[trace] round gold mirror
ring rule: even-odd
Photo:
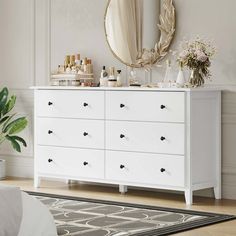
[[[172,0],[109,0],[106,8],[104,24],[107,42],[111,50],[115,57],[125,64],[132,67],[141,67],[154,64],[164,58],[167,54],[175,32],[175,9]]]

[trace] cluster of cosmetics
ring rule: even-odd
[[[77,55],[67,55],[65,58],[64,65],[58,65],[58,73],[66,73],[81,74],[85,73],[87,74],[91,74],[93,73],[93,69],[92,60],[85,57],[85,58],[81,60],[80,58],[80,54],[75,54]]]
[[[56,85],[69,86],[67,85],[76,86],[93,86],[94,82],[93,67],[92,60],[85,57],[84,59],[80,59],[80,54],[75,54],[77,55],[68,55],[66,56],[64,61],[64,65],[58,65],[58,68],[56,73],[52,74],[51,79],[51,85]]]
[[[115,67],[111,67],[109,68],[109,72],[106,71],[106,67],[104,65],[103,68],[101,72],[100,81],[100,87],[121,87],[122,85],[122,83],[121,70],[117,70],[115,73]]]

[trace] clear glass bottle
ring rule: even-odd
[[[184,87],[186,82],[183,70],[183,65],[184,64],[180,63],[179,68],[179,70],[176,81],[176,86],[179,87]]]
[[[134,68],[131,68],[129,79],[129,86],[132,86],[139,85],[139,81],[138,80],[136,70],[135,72]]]
[[[162,87],[167,88],[167,87],[171,87],[172,82],[171,73],[172,67],[171,69],[171,64],[170,60],[167,60],[166,63],[166,69],[164,77],[162,81]]]
[[[152,84],[152,68],[151,67],[146,69],[145,70],[145,85],[148,86],[152,86],[153,82]]]

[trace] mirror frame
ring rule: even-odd
[[[162,4],[161,8],[161,12],[159,18],[158,30],[160,30],[160,37],[159,42],[155,43],[154,48],[150,49],[143,48],[142,56],[138,61],[136,64],[131,64],[127,63],[120,58],[114,51],[111,47],[108,40],[106,26],[106,18],[108,10],[110,3],[113,0],[108,0],[108,1],[105,12],[104,19],[104,29],[105,33],[106,41],[114,57],[124,64],[130,67],[139,68],[146,67],[150,67],[160,61],[167,55],[176,30],[176,15],[175,8],[173,2],[173,0],[160,0]]]

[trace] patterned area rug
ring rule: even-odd
[[[112,202],[71,197],[34,193],[31,192],[30,194],[34,196],[49,208],[54,217],[58,233],[59,236],[81,236],[123,236],[130,235],[141,236],[168,235],[195,228],[234,219],[236,218],[235,216],[201,212],[168,208],[148,206],[124,203]]]

